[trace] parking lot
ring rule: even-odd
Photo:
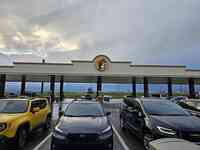
[[[112,113],[110,117],[114,130],[114,150],[144,150],[142,145],[140,141],[133,135],[128,132],[121,131],[120,126],[119,116],[119,112],[120,100],[116,100],[116,102],[114,102],[108,103],[104,105],[106,111],[110,111]],[[50,150],[51,136],[51,132],[49,132],[39,131],[41,130],[34,132],[29,138],[27,145],[25,148],[25,150]],[[56,103],[54,106],[54,116],[53,114],[54,121],[54,123],[56,119],[58,114],[58,106]],[[65,102],[63,106],[64,106],[63,109],[65,109],[65,108],[68,103],[69,102]]]

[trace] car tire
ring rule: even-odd
[[[120,127],[122,130],[126,130],[126,127],[124,118],[120,117]]]
[[[49,130],[50,130],[52,126],[52,122],[50,121],[52,121],[50,116],[47,116],[47,118],[44,125],[44,131]]]
[[[143,136],[143,145],[145,150],[150,150],[150,146],[149,144],[152,140],[153,142],[153,136],[151,134],[147,133],[146,132]]]
[[[17,150],[23,150],[27,142],[28,134],[27,129],[22,127],[20,128],[19,128],[17,132],[16,139],[15,143]]]
[[[55,143],[51,142],[50,150],[58,150],[54,144]]]
[[[112,140],[111,147],[110,146],[109,150],[113,150],[113,142]]]

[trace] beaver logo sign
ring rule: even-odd
[[[109,60],[106,56],[102,55],[99,56],[98,55],[95,59],[95,63],[96,67],[97,70],[102,72],[107,70],[109,66]]]

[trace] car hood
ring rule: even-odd
[[[66,133],[95,133],[99,134],[105,129],[109,126],[109,122],[107,118],[108,117],[62,117],[58,126],[62,130]]]
[[[15,119],[19,118],[25,114],[8,114],[0,113],[0,123],[4,123],[9,122],[13,120],[17,120]]]
[[[151,118],[152,118],[155,125],[167,127],[178,130],[187,131],[196,131],[200,132],[200,119],[194,116],[151,116]]]

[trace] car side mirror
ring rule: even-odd
[[[110,116],[111,114],[111,112],[106,112],[106,116]]]
[[[140,110],[138,113],[138,117],[140,118],[144,118],[145,116]]]
[[[40,111],[40,108],[39,107],[35,107],[33,108],[32,109],[32,113],[35,113]]]

